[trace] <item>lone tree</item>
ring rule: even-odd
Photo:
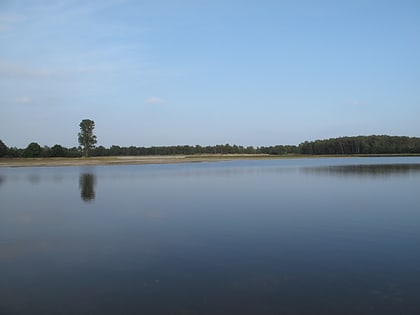
[[[89,119],[85,119],[80,122],[79,127],[80,125],[80,131],[78,134],[78,140],[80,145],[82,146],[83,150],[85,156],[88,156],[89,152],[89,150],[94,148],[96,143],[97,143],[97,139],[96,135],[93,134],[93,130],[95,126],[95,122]]]

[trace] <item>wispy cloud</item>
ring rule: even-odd
[[[145,100],[145,103],[150,104],[161,104],[165,102],[160,98],[156,97],[155,97],[150,97]]]

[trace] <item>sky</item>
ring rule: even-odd
[[[0,0],[0,139],[10,147],[25,148],[31,141],[50,146],[60,144],[67,147],[78,146],[77,137],[80,121],[87,118],[95,121],[98,145],[142,146],[230,144],[260,146],[284,144],[298,144],[304,141],[344,136],[380,134],[420,136],[420,0],[351,0],[347,1],[291,0],[240,0],[156,0],[152,1],[134,0],[43,0]]]

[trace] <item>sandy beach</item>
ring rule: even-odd
[[[0,159],[0,167],[46,167],[69,166],[120,165],[132,165],[155,164],[191,163],[198,162],[214,162],[244,159],[269,159],[282,158],[274,156],[257,154],[259,155],[250,154],[248,155],[224,154],[217,154],[213,155],[182,155],[160,156],[121,156],[105,157],[71,158],[4,158]]]

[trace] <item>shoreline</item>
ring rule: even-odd
[[[0,158],[0,168],[15,167],[51,167],[74,166],[95,166],[118,165],[136,165],[159,164],[193,163],[208,162],[217,162],[239,160],[274,160],[287,159],[330,158],[370,157],[411,157],[420,156],[420,154],[379,154],[357,155],[276,155],[254,154],[214,154],[210,155],[179,155],[157,156],[114,156],[100,157],[56,158],[52,157],[42,158]]]
[[[75,166],[92,166],[127,165],[167,164],[188,163],[211,162],[216,162],[236,160],[255,159],[272,159],[272,156],[265,155],[242,155],[217,154],[213,155],[179,155],[157,156],[118,156],[96,157],[85,157],[67,158],[63,157],[29,158],[0,158],[0,168],[15,167],[52,167]]]

